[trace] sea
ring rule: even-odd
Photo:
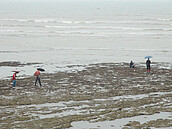
[[[145,62],[144,56],[152,56],[151,61],[154,62],[172,62],[172,0],[0,0],[0,62],[9,61],[18,61],[22,63],[42,63],[34,65],[19,67],[12,67],[4,66],[0,67],[0,78],[11,77],[11,70],[17,69],[21,71],[20,75],[29,76],[33,74],[37,67],[41,67],[45,69],[47,73],[57,72],[61,70],[66,70],[64,67],[74,65],[85,65],[99,63],[107,63],[111,62],[113,63],[128,62],[132,61],[136,63]]]

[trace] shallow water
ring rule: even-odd
[[[172,62],[172,43],[171,45],[172,37],[172,4],[171,0],[145,0],[135,1],[137,0],[103,0],[99,1],[95,0],[89,1],[69,0],[45,0],[41,1],[27,0],[23,1],[19,0],[1,0],[0,3],[0,57],[1,61],[19,61],[23,63],[26,62],[38,62],[43,63],[42,67],[46,68],[47,72],[58,71],[57,66],[61,66],[75,64],[86,64],[102,62],[129,62],[132,60],[135,62],[143,62],[145,56],[149,55],[153,56],[152,61],[163,62]],[[20,75],[32,75],[36,66],[20,68],[25,70]],[[8,69],[0,67],[1,74],[0,77],[9,76],[10,74],[11,68]]]
[[[160,112],[162,113],[157,113],[153,115],[145,115],[128,118],[125,118],[119,119],[112,121],[107,121],[92,123],[85,121],[73,122],[72,125],[73,127],[68,128],[71,129],[89,129],[93,128],[104,129],[106,128],[111,129],[122,129],[122,127],[131,121],[137,121],[141,123],[145,123],[152,120],[161,119],[163,118],[164,119],[171,117],[172,113],[168,112]],[[168,127],[166,128],[163,129],[170,129],[170,126],[169,128]],[[155,127],[154,129],[156,129]]]

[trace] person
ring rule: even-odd
[[[147,69],[147,73],[150,73],[150,66],[151,62],[148,57],[148,60],[146,62]]]
[[[37,70],[34,74],[34,75],[36,78],[35,83],[35,87],[37,83],[38,80],[41,87],[42,85],[41,86],[40,75],[40,70],[38,68]]]
[[[13,86],[12,87],[14,88],[16,84],[16,78],[17,76],[16,75],[20,72],[15,72],[12,77],[13,82]]]
[[[132,60],[130,63],[130,68],[134,68],[134,64]]]

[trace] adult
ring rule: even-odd
[[[132,60],[130,63],[130,68],[134,68],[134,64]]]
[[[42,85],[41,86],[40,75],[40,70],[38,68],[37,70],[34,74],[34,75],[36,78],[35,83],[35,87],[37,83],[38,80],[41,87]]]
[[[146,62],[147,69],[147,73],[150,73],[150,66],[151,62],[148,57],[148,60]]]

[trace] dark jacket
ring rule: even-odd
[[[146,65],[149,66],[150,66],[151,62],[149,59],[146,61]]]

